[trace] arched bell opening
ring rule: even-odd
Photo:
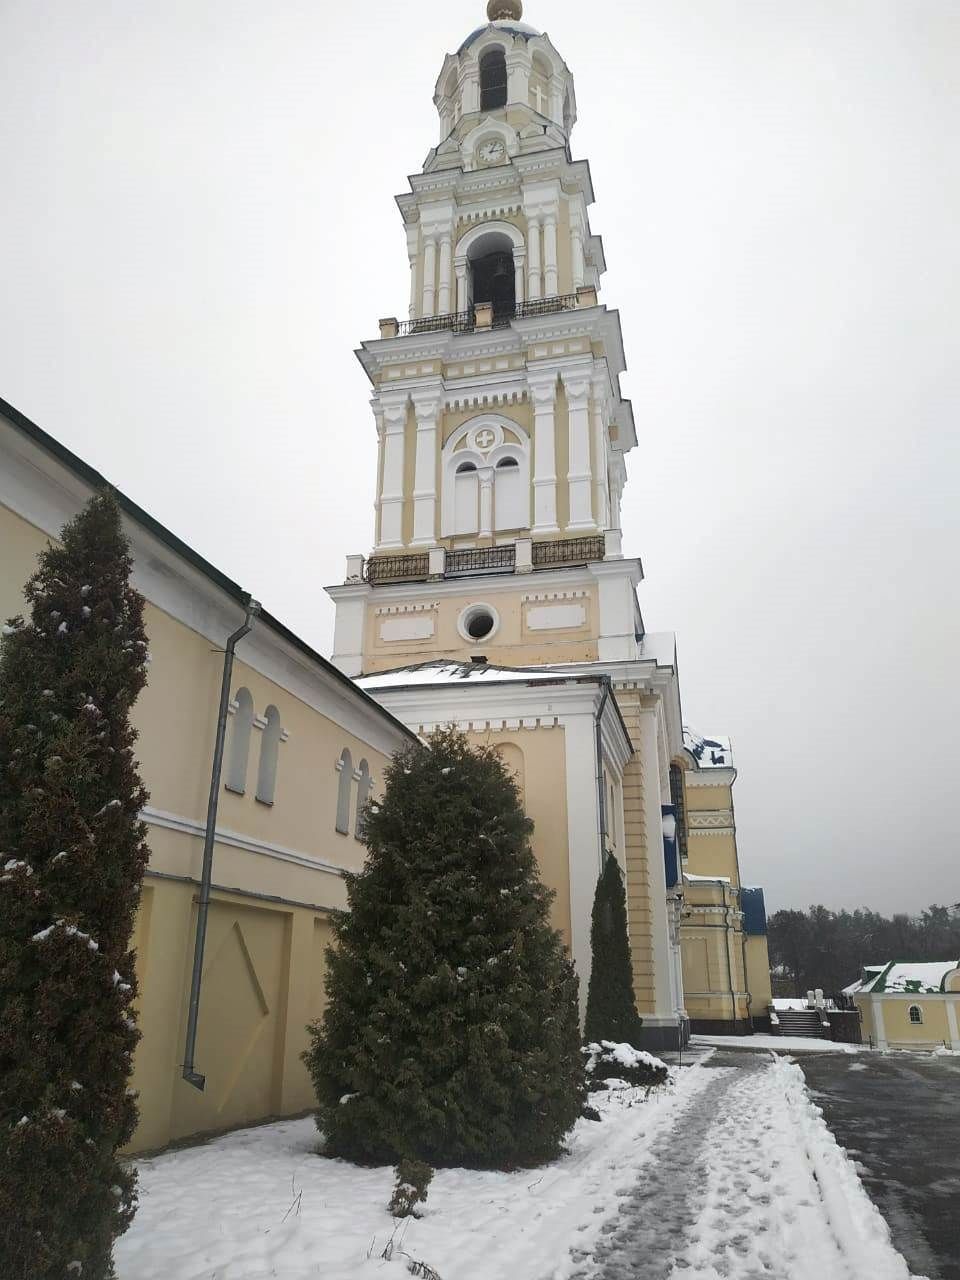
[[[508,76],[504,48],[496,46],[483,53],[479,60],[480,80],[480,111],[486,112],[506,107],[508,95]]]
[[[492,304],[494,322],[509,320],[516,314],[517,301],[516,282],[517,272],[513,245],[507,237],[499,232],[478,239],[468,252],[468,265],[470,277],[470,294],[473,304]]]

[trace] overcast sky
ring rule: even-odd
[[[701,731],[732,736],[739,777],[735,794],[744,878],[766,884],[768,907],[865,904],[888,912],[960,900],[957,822],[960,303],[960,3],[942,0],[531,0],[524,19],[547,31],[575,74],[580,116],[572,151],[591,162],[608,269],[601,300],[621,311],[639,437],[625,497],[625,549],[645,562],[641,601],[647,629],[678,632],[684,718]],[[331,652],[333,610],[321,587],[343,579],[345,555],[371,547],[375,438],[366,379],[351,352],[384,315],[403,315],[409,292],[404,235],[393,200],[438,138],[431,93],[444,56],[484,19],[482,0],[332,5],[311,0],[0,0],[0,393],[253,593],[322,652]]]

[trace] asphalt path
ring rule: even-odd
[[[894,1243],[915,1273],[936,1280],[960,1280],[960,1057],[897,1053],[865,1053],[857,1054],[795,1054],[813,1097],[835,1137],[857,1163],[864,1186],[888,1222]]]

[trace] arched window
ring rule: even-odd
[[[688,853],[687,830],[683,770],[678,764],[674,763],[670,765],[669,777],[671,801],[675,814],[678,850],[682,859],[687,859]]]
[[[259,802],[270,805],[274,802],[279,749],[282,733],[282,728],[279,710],[272,705],[266,709],[265,716],[266,723],[262,731],[256,797]]]
[[[479,489],[477,468],[474,462],[466,461],[457,466],[454,482],[454,503],[455,507],[454,534],[476,534],[479,528]]]
[[[373,780],[370,774],[369,765],[365,758],[359,762],[358,771],[359,777],[356,810],[355,837],[361,840],[362,820],[366,804],[369,800],[373,784]]]
[[[339,772],[336,824],[336,831],[345,835],[349,834],[351,793],[353,778],[352,755],[348,748],[344,748],[335,769]]]
[[[917,1005],[911,1005],[909,1012],[909,1016],[911,1024],[916,1025],[923,1025],[923,1015],[922,1008]]]
[[[512,249],[498,248],[481,256],[471,258],[472,297],[474,304],[487,303],[492,304],[494,321],[510,320],[516,313],[516,272]]]
[[[511,454],[498,459],[495,470],[494,509],[495,513],[495,530],[500,531],[524,529],[529,526],[529,496],[518,458]]]
[[[254,713],[253,699],[248,689],[240,687],[234,697],[234,707],[226,774],[225,786],[227,790],[241,795],[245,793],[247,768],[250,742]]]
[[[480,106],[481,112],[491,111],[506,106],[508,94],[507,70],[504,51],[500,46],[488,50],[481,56],[479,64],[481,97]]]

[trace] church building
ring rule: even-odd
[[[380,320],[378,338],[363,343],[357,354],[369,379],[379,447],[375,540],[371,555],[349,555],[344,583],[327,588],[337,607],[334,663],[417,734],[456,722],[475,740],[496,743],[520,783],[544,880],[556,893],[554,918],[576,962],[584,1001],[590,972],[590,918],[595,887],[605,857],[617,856],[625,876],[634,982],[647,1048],[672,1048],[687,1035],[680,939],[685,873],[674,836],[685,774],[696,762],[685,752],[674,636],[647,632],[637,599],[642,563],[623,549],[620,516],[628,453],[638,444],[633,412],[619,385],[625,362],[619,314],[600,301],[605,249],[589,223],[594,196],[589,164],[572,158],[571,137],[578,116],[574,77],[549,37],[523,21],[520,0],[490,0],[488,20],[445,59],[435,88],[440,139],[399,199],[410,267],[409,316]],[[725,909],[740,920],[740,896]]]

